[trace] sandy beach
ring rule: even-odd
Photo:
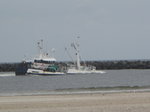
[[[118,93],[98,94],[82,94],[62,95],[46,95],[20,96],[1,96],[0,99],[0,112],[149,112],[150,110],[150,92],[137,92],[135,93]]]

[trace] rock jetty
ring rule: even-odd
[[[150,69],[150,60],[113,60],[111,61],[89,61],[81,62],[81,64],[91,65],[95,66],[98,70],[110,70],[125,69]],[[13,72],[15,71],[17,66],[19,66],[20,63],[1,63],[0,66],[0,72]],[[58,62],[62,64],[70,63],[71,62]]]

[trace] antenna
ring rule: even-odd
[[[39,58],[42,58],[43,56],[43,51],[42,53],[43,47],[43,39],[41,39],[38,43],[37,41],[39,53]]]
[[[43,39],[41,39],[41,49],[43,49]]]

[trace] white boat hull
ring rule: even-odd
[[[27,74],[36,75],[44,75],[42,76],[46,75],[44,76],[49,75],[64,75],[66,73],[62,72],[50,72],[41,70],[33,69],[28,69],[27,72]]]
[[[93,73],[98,73],[102,74],[107,73],[105,71],[97,70],[84,70],[72,69],[68,69],[67,73],[70,74],[85,74],[90,73],[88,74]]]

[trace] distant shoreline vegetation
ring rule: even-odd
[[[92,65],[96,67],[96,69],[101,70],[112,70],[127,69],[150,69],[150,60],[115,60],[117,61],[113,60],[111,61],[89,61],[81,62],[81,64]],[[16,63],[18,62],[14,63],[0,63],[0,72],[14,72],[17,66],[19,66],[20,63]],[[72,63],[68,61],[69,62],[65,62],[61,61],[63,62],[57,62],[63,64],[64,62],[64,64],[68,63]]]

